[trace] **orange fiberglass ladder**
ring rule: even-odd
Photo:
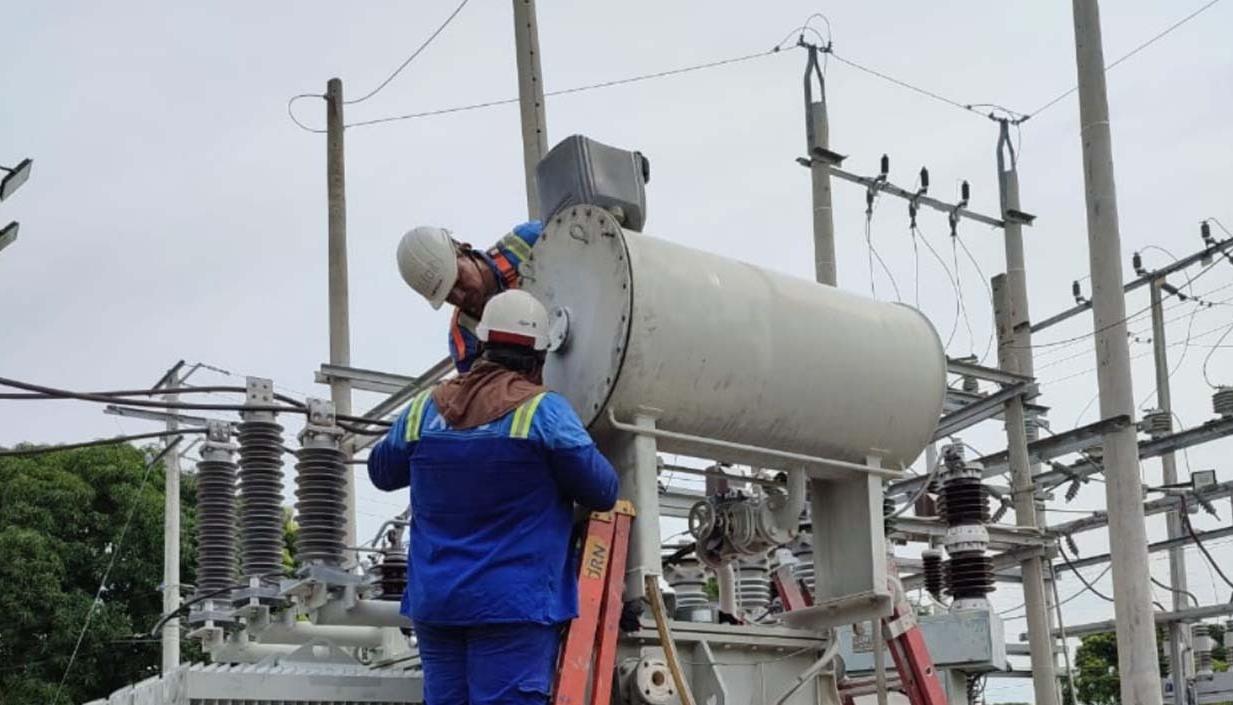
[[[635,513],[631,503],[621,499],[610,512],[593,512],[588,521],[579,574],[579,616],[571,621],[562,646],[553,692],[553,705],[609,705],[616,662],[616,654],[631,523]],[[589,700],[584,700],[589,680],[591,686]]]
[[[937,677],[936,670],[911,606],[906,599],[896,576],[890,580],[894,602],[894,607],[891,615],[880,620],[880,626],[884,631],[886,648],[891,654],[899,679],[899,685],[912,705],[947,705],[946,695]],[[773,579],[786,611],[811,606],[812,600],[809,592],[792,573],[792,566],[783,565],[774,572]],[[844,694],[841,683],[840,693],[845,705],[852,705],[853,697]],[[892,576],[897,572],[893,563],[890,568]]]

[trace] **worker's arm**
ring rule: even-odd
[[[616,472],[608,461],[598,450],[568,402],[559,395],[550,392],[543,399],[533,420],[533,433],[544,442],[554,479],[564,495],[573,501],[595,511],[606,511],[613,507],[618,495],[618,481]]]
[[[530,257],[531,250],[542,233],[542,222],[534,220],[522,223],[516,226],[499,240],[487,253],[495,266],[497,274],[502,280],[505,288],[516,288],[519,284],[519,266]]]
[[[379,489],[386,491],[398,490],[409,486],[410,460],[415,444],[406,440],[409,406],[399,416],[387,433],[372,449],[367,459],[368,474],[373,485]]]

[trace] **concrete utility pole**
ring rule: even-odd
[[[1036,705],[1058,705],[1060,701],[1056,676],[1043,566],[1040,556],[1031,556],[1021,562],[1023,589],[1029,639],[1032,678]],[[1029,459],[1023,398],[1017,395],[1006,403],[1004,413],[1008,444],[1008,455],[1016,524],[1021,527],[1036,528],[1035,491]],[[992,283],[998,343],[999,368],[1004,370],[1022,374],[1018,358],[1025,350],[1016,349],[1014,330],[1027,330],[1027,319],[1016,306],[1008,274],[994,277]],[[1019,320],[1022,326],[1013,325]]]
[[[181,602],[180,570],[181,506],[179,450],[173,448],[164,458],[165,477],[164,500],[163,614],[170,614],[179,609]],[[161,634],[162,662],[161,674],[167,675],[180,664],[180,624],[178,618],[172,618],[163,626]],[[173,389],[179,387],[183,381],[177,364],[163,380],[161,386]],[[166,423],[167,431],[178,431],[175,409],[168,409],[169,418]],[[164,395],[164,401],[179,402],[179,394],[173,393]],[[168,447],[175,441],[175,437],[169,436],[164,439],[164,448]]]
[[[830,173],[824,164],[816,158],[815,149],[829,150],[829,125],[825,89],[825,80],[818,65],[817,57],[818,47],[810,46],[804,79],[806,120],[807,153],[810,158],[812,217],[814,241],[816,282],[837,286],[837,275]],[[815,76],[819,85],[817,100],[812,94],[812,80]]]
[[[328,301],[330,364],[350,367],[350,358],[348,269],[346,239],[346,208],[345,189],[343,91],[341,80],[333,77],[327,83],[326,97],[327,117],[327,181],[328,215]],[[346,478],[346,503],[345,546],[356,546],[356,491],[354,474],[349,466]],[[331,399],[338,415],[351,415],[351,380],[335,375],[331,380]],[[346,443],[342,449],[348,460],[351,454],[351,445]],[[353,553],[348,551],[352,565],[357,562]]]
[[[1073,0],[1074,22],[1093,305],[1098,385],[1101,417],[1107,419],[1123,415],[1134,419],[1135,409],[1127,336],[1120,239],[1098,0]],[[1135,426],[1130,426],[1104,434],[1103,446],[1121,696],[1122,705],[1161,705],[1163,698],[1158,666],[1146,535]]]
[[[1152,430],[1153,437],[1169,434],[1172,426],[1171,397],[1161,286],[1166,281],[1162,278],[1151,281],[1150,285],[1157,405],[1168,421],[1168,429]],[[1191,631],[1187,623],[1174,622],[1169,624],[1170,640],[1170,669],[1173,685],[1174,701],[1176,705],[1186,705],[1186,678],[1192,671]],[[1170,548],[1170,585],[1173,589],[1173,611],[1180,611],[1194,605],[1186,605],[1187,577],[1184,547]],[[1179,482],[1174,452],[1170,451],[1161,456],[1164,485]],[[1175,509],[1167,513],[1168,539],[1177,539],[1184,535],[1181,513]]]
[[[1031,347],[1031,330],[1027,289],[1017,159],[1010,138],[1008,121],[1001,120],[997,154],[999,192],[1003,223],[1006,274],[995,278],[992,283],[998,340],[999,368],[1030,377],[1034,377],[1034,358]],[[1056,679],[1049,594],[1045,587],[1045,575],[1042,560],[1038,557],[1030,557],[1021,564],[1035,697],[1037,705],[1056,705],[1061,701]],[[1017,397],[1007,404],[1005,415],[1016,525],[1028,528],[1038,528],[1041,523],[1036,511],[1035,488],[1031,478],[1036,473],[1027,453],[1028,436],[1023,400]]]
[[[513,0],[519,95],[528,213],[530,219],[539,219],[538,188],[535,173],[536,166],[548,150],[543,88],[535,0]]]

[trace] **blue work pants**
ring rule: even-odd
[[[424,675],[425,705],[545,705],[549,698],[555,670],[562,625],[544,625],[529,623],[483,625],[470,627],[456,626],[439,626],[417,623],[415,628]]]

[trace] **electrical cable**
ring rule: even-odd
[[[124,397],[135,396],[160,396],[174,394],[186,394],[203,393],[207,394],[226,393],[246,393],[247,389],[243,387],[214,385],[210,386],[170,387],[134,390],[97,391],[83,393],[95,396],[117,397],[116,401],[125,401]],[[44,393],[0,393],[0,400],[34,400],[63,398],[56,394]],[[299,407],[305,407],[304,403],[291,397],[278,393],[274,393],[273,397],[278,400]]]
[[[914,231],[919,235],[922,242],[941,266],[946,274],[955,295],[955,311],[951,330],[945,343],[943,348],[949,348],[958,329],[961,314],[959,304],[959,290],[953,275],[945,261],[932,245],[923,230],[917,226]]]
[[[1153,577],[1150,577],[1151,582],[1157,586],[1173,593],[1182,595],[1190,599],[1194,606],[1197,607],[1201,605],[1194,593],[1189,591],[1176,588],[1160,581]]]
[[[1205,382],[1213,389],[1219,389],[1219,385],[1213,383],[1208,372],[1208,366],[1211,359],[1227,337],[1233,332],[1233,324],[1232,322],[1208,352],[1204,358],[1202,365],[1202,375]]]
[[[1184,17],[1153,37],[1104,67],[1104,72],[1106,73],[1122,63],[1153,44],[1196,17],[1219,2],[1221,0],[1211,0],[1190,14]],[[1040,107],[1023,116],[1018,122],[1024,122],[1056,104],[1078,90],[1078,84],[1052,99]]]
[[[891,283],[895,293],[896,301],[902,303],[902,297],[896,280],[884,260],[878,252],[872,241],[871,224],[872,213],[867,211],[865,226],[865,236],[869,258],[869,266],[871,290],[873,298],[877,298],[873,266],[873,261],[875,258]]]
[[[963,288],[961,276],[961,270],[956,242],[958,236],[952,234],[951,238],[953,261],[955,268],[955,273],[959,305],[962,314],[965,327],[969,337],[969,352],[974,355],[974,334],[963,293]]]
[[[96,609],[103,602],[102,595],[108,584],[108,579],[122,550],[124,541],[148,481],[151,470],[170,452],[178,445],[181,439],[177,438],[168,444],[146,464],[138,488],[116,542],[112,548],[110,557],[83,623],[74,647],[50,704],[56,705],[73,666]]]
[[[1084,587],[1057,603],[1060,605],[1064,605],[1076,599],[1087,591]],[[1092,582],[1096,582],[1102,579],[1111,569],[1112,565],[1110,562],[1101,572],[1092,579]],[[1005,615],[1005,614],[1025,607],[1027,603],[1022,603],[1014,607],[1000,611],[999,616]],[[1005,617],[1007,620],[1025,617],[1026,615],[1011,617]]]
[[[14,449],[0,450],[0,457],[19,457],[39,455],[84,448],[123,443],[131,441],[194,434],[204,434],[208,430],[201,428],[184,429],[120,436],[86,442],[54,446],[49,446],[27,449]]]
[[[1107,602],[1114,602],[1114,599],[1102,593],[1098,590],[1074,567],[1063,546],[1059,542],[1058,547],[1059,553],[1064,561],[1074,574],[1083,584],[1086,589]]]
[[[442,33],[464,8],[470,0],[463,0],[459,4],[426,40],[381,83],[368,93],[358,98],[343,101],[345,105],[357,104],[365,101],[377,94],[391,82]]]
[[[986,291],[992,311],[994,304],[992,291],[988,280],[979,264],[960,237],[956,234],[955,239],[975,268]],[[992,349],[995,333],[994,327],[991,324],[989,337],[984,351],[979,360],[983,364]]]
[[[217,598],[219,595],[248,587],[248,583],[237,583],[224,588],[220,588],[198,595],[190,600],[185,601],[176,608],[163,615],[149,632],[149,636],[157,636],[159,631],[163,629],[163,625],[179,616],[192,606],[212,598]],[[264,582],[266,578],[279,577],[286,577],[281,573],[267,573],[260,577]]]
[[[572,87],[543,93],[546,98],[623,85],[750,61],[780,53],[781,49],[777,46],[769,50],[702,63],[679,68]],[[398,121],[422,118],[475,110],[518,103],[520,98],[510,98],[476,103],[360,121],[346,124],[347,128],[370,126]],[[324,129],[310,128],[296,121],[301,128],[314,133],[325,133]]]
[[[1016,349],[1040,349],[1072,344],[1093,337],[1099,333],[1125,323],[1151,311],[1150,305],[1091,332],[1066,339],[1044,343],[1033,343],[1029,346],[1010,346]],[[1187,279],[1177,290],[1189,285],[1211,271],[1219,262],[1214,260],[1211,264],[1207,265],[1197,274]],[[1176,296],[1173,292],[1166,291],[1161,300]]]
[[[274,405],[200,404],[179,402],[144,400],[108,396],[91,393],[76,392],[0,377],[0,385],[44,394],[49,399],[71,399],[104,403],[112,403],[122,401],[129,405],[141,407],[169,409],[231,411],[239,412],[250,411],[266,411],[305,414],[308,410],[301,402],[295,402],[298,406],[284,405]],[[347,415],[336,415],[336,420],[376,426],[392,426],[394,422]],[[169,394],[168,390],[160,390],[159,394]]]
[[[972,104],[961,103],[924,88],[917,86],[856,62],[840,55],[828,48],[827,52],[838,61],[853,68],[901,87],[963,111],[987,118],[992,117],[975,109]]]
[[[1179,495],[1181,506],[1181,515],[1182,521],[1188,533],[1206,559],[1209,564],[1229,587],[1233,589],[1233,583],[1212,556],[1193,527],[1189,517],[1188,503],[1184,494]]]

